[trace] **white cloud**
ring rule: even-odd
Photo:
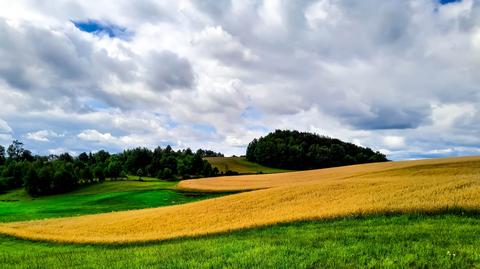
[[[316,2],[315,2],[308,7],[305,11],[305,17],[307,20],[309,25],[312,29],[316,29],[326,24],[335,24],[341,19],[342,15],[340,10],[329,0],[321,0]]]
[[[90,141],[100,142],[107,143],[114,143],[116,139],[116,138],[109,133],[100,133],[99,131],[95,130],[85,130],[77,135],[79,139]]]
[[[269,1],[116,1],[99,0],[93,5],[80,0],[49,2],[24,0],[0,4],[0,129],[5,141],[16,136],[43,143],[32,143],[33,150],[42,154],[59,150],[80,152],[104,148],[115,151],[128,147],[172,144],[178,147],[208,147],[231,154],[242,154],[245,146],[252,138],[277,128],[313,131],[383,150],[395,159],[419,158],[429,156],[472,154],[480,149],[480,111],[480,72],[479,42],[480,6],[471,0],[442,5],[434,1],[358,1],[353,4],[345,0]],[[122,27],[133,34],[128,40],[81,32],[72,22],[90,19]]]
[[[14,138],[9,134],[4,134],[0,133],[0,145],[4,145],[4,146],[12,142]]]
[[[155,143],[152,143],[152,139],[147,135],[132,134],[121,136],[115,136],[108,132],[104,133],[94,130],[88,129],[90,130],[85,130],[79,133],[77,137],[82,140],[97,143],[100,147],[105,148],[110,146],[114,146],[119,149],[125,149],[132,148],[140,146],[147,146],[151,148],[155,147]]]
[[[383,144],[389,149],[400,149],[405,147],[405,141],[404,137],[396,136],[387,136],[383,138]]]
[[[208,26],[200,32],[194,35],[192,42],[200,48],[199,53],[208,52],[213,56],[231,64],[239,61],[252,62],[258,61],[259,57],[253,54],[251,50],[245,47],[237,40],[220,26],[212,27]]]
[[[0,120],[0,132],[4,133],[8,133],[12,132],[12,130],[10,126],[9,126],[7,122],[1,119]]]
[[[280,0],[265,0],[262,5],[258,12],[259,12],[260,16],[265,24],[268,26],[278,27],[282,25],[284,21],[283,16],[282,1]]]
[[[39,131],[27,133],[26,136],[27,139],[43,142],[47,142],[50,141],[49,138],[63,137],[61,136],[64,136],[56,133],[57,132],[46,130],[39,130]]]

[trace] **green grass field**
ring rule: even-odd
[[[272,173],[276,173],[287,172],[291,170],[280,169],[263,166],[259,164],[247,161],[244,157],[208,157],[204,158],[213,166],[218,168],[220,172],[225,172],[229,170],[237,172],[241,174],[248,174],[265,173],[263,174]]]
[[[189,239],[182,239],[142,245],[72,245],[25,241],[6,237],[0,237],[0,263],[3,268],[340,268],[403,268],[407,267],[420,268],[480,268],[480,217],[447,214],[435,216],[402,215],[398,216],[374,216],[366,218],[311,222],[277,225],[269,227],[235,232],[228,234]]]
[[[174,189],[176,182],[171,182],[156,180],[155,181],[146,179],[149,181],[108,181],[84,187],[76,191],[65,194],[33,198],[27,195],[23,189],[19,189],[0,195],[0,222],[6,222],[37,219],[72,216],[107,212],[154,207],[165,206],[197,201],[203,199],[220,196],[219,194],[195,193],[191,193],[179,192]]]

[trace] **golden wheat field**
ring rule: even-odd
[[[83,243],[118,243],[152,241],[183,237],[204,235],[284,222],[331,218],[354,215],[396,212],[430,212],[449,208],[480,209],[480,157],[455,158],[383,163],[279,174],[212,178],[184,181],[179,184],[180,188],[220,191],[231,190],[254,190],[193,203],[175,206],[55,219],[0,224],[0,233],[28,239]]]

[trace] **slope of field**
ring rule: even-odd
[[[470,167],[474,170],[480,161],[480,156],[475,156],[471,157],[447,158],[410,161],[388,162],[365,164],[313,170],[292,172],[279,175],[275,174],[270,174],[253,176],[249,175],[244,175],[233,177],[228,176],[209,178],[197,180],[185,180],[180,182],[178,186],[179,188],[195,190],[216,191],[240,191],[261,189],[284,186],[310,184],[319,183],[325,180],[341,180],[382,171],[397,169],[408,168],[416,169],[419,168],[423,171],[428,170],[430,165],[435,165],[439,167],[443,165],[453,166],[457,163],[465,163],[459,166],[464,166],[468,171],[469,167],[468,162],[476,162]]]
[[[459,158],[361,165],[331,169],[261,176],[261,186],[268,189],[247,192],[181,205],[167,207],[39,221],[8,223],[0,225],[0,233],[30,239],[85,243],[113,243],[151,241],[190,236],[196,236],[293,221],[317,219],[326,219],[354,215],[384,214],[389,213],[437,212],[453,208],[478,210],[480,206],[480,157]],[[256,176],[251,176],[242,180],[248,183],[240,186],[241,189],[258,188]],[[209,184],[216,179],[201,180]]]
[[[237,172],[241,174],[255,174],[259,173],[268,174],[273,173],[288,172],[289,170],[280,169],[263,166],[259,164],[247,161],[245,157],[208,157],[204,159],[206,159],[212,166],[216,167],[220,171],[225,173],[228,170]]]
[[[37,219],[72,216],[117,211],[156,207],[187,203],[217,196],[219,195],[199,193],[185,193],[175,190],[176,182],[170,182],[157,180],[148,182],[132,181],[107,181],[102,183],[90,185],[70,193],[34,198],[30,197],[23,189],[14,190],[0,195],[0,222],[6,222]]]
[[[21,240],[0,236],[0,263],[2,268],[196,268],[383,268],[476,268],[480,262],[478,247],[480,243],[480,219],[471,215],[448,215],[428,216],[403,215],[397,216],[374,216],[366,218],[352,218],[330,221],[302,222],[241,231],[221,235],[190,239],[175,240],[151,244],[121,245],[107,246],[99,245],[57,244]]]

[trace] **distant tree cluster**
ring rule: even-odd
[[[369,148],[361,147],[351,143],[347,143],[337,139],[310,133],[286,130],[276,130],[276,131],[258,139],[254,139],[248,146],[246,156],[249,161],[255,162],[264,165],[277,168],[300,170],[305,169],[313,169],[365,163],[389,161],[385,155],[379,152],[375,152]]]
[[[197,149],[197,154],[199,154],[203,157],[201,158],[210,157],[224,157],[224,154],[223,154],[219,152],[215,152],[211,150],[207,150],[199,149],[198,151]]]
[[[6,149],[0,145],[0,192],[23,186],[29,194],[37,196],[68,192],[82,185],[103,181],[107,178],[113,179],[124,178],[128,175],[135,175],[140,178],[145,176],[168,180],[206,176],[214,176],[219,174],[218,169],[211,166],[207,161],[202,159],[204,156],[213,154],[217,156],[222,154],[207,150],[199,150],[194,153],[190,149],[175,151],[169,146],[165,148],[157,147],[153,151],[147,148],[138,148],[127,150],[121,153],[113,154],[103,150],[93,153],[83,153],[75,157],[67,153],[59,155],[41,156],[32,156],[31,152],[25,149],[22,143],[16,140]]]

